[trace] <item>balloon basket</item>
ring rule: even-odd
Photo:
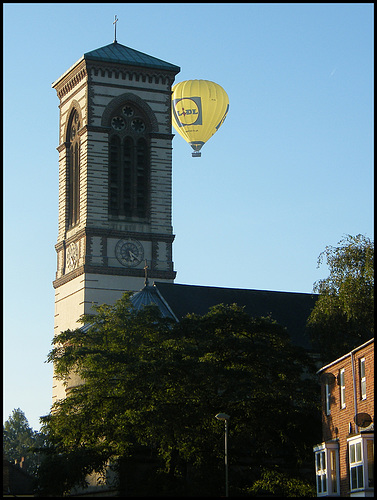
[[[201,152],[195,151],[196,152],[192,152],[192,157],[201,157]]]

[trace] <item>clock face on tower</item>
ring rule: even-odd
[[[66,259],[66,265],[70,272],[71,271],[76,268],[76,267],[78,263],[78,249],[76,244],[75,243],[71,243],[68,248],[67,250]]]
[[[132,238],[128,239],[119,240],[116,245],[115,250],[115,254],[118,261],[123,265],[127,267],[132,267],[136,266],[143,260],[144,256],[144,252],[142,244],[138,241]]]

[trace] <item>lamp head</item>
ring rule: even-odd
[[[230,416],[224,413],[219,413],[214,417],[217,418],[219,420],[225,420],[225,421],[230,419]]]

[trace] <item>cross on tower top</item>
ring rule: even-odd
[[[113,23],[114,25],[114,43],[117,43],[116,36],[116,24],[118,20],[117,15],[115,15],[115,18]]]

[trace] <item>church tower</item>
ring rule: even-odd
[[[82,314],[92,312],[92,304],[113,303],[126,291],[139,291],[144,283],[144,267],[147,262],[149,278],[164,282],[174,282],[175,274],[172,258],[172,243],[174,239],[172,224],[172,147],[171,116],[171,87],[180,68],[176,66],[114,42],[85,54],[52,85],[60,99],[59,142],[59,210],[56,278],[53,284],[55,289],[55,333],[79,327],[77,321]],[[64,387],[54,379],[53,402],[65,396]]]

